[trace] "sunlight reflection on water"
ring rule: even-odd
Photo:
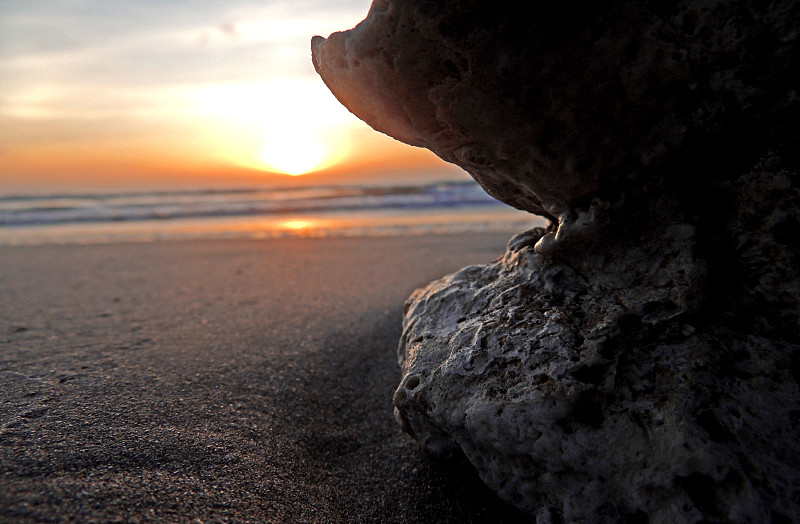
[[[233,238],[258,239],[312,237],[416,235],[467,232],[515,232],[544,225],[545,221],[537,216],[510,208],[465,208],[452,210],[410,211],[366,211],[343,213],[326,213],[276,217],[254,216],[213,217],[181,219],[38,225],[0,228],[0,245],[85,244],[129,242],[146,242],[166,240],[217,239]]]

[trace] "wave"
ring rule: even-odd
[[[9,196],[0,198],[0,225],[5,227],[54,224],[121,222],[186,218],[274,215],[305,213],[336,213],[352,211],[457,209],[466,207],[503,206],[473,181],[449,181],[417,186],[323,186],[291,188],[248,188],[217,190],[167,191],[128,193],[109,193],[66,195]]]

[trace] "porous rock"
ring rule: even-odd
[[[416,291],[407,302],[399,356],[403,377],[393,399],[399,424],[433,453],[466,456],[490,487],[541,522],[574,521],[800,521],[800,190],[798,186],[800,101],[798,95],[800,8],[793,0],[727,2],[722,0],[573,2],[520,4],[472,0],[375,0],[366,20],[350,31],[312,40],[314,66],[340,102],[376,129],[411,144],[425,147],[468,171],[489,193],[509,204],[550,218],[552,225],[512,237],[505,256],[490,265],[469,267]]]

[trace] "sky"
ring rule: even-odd
[[[369,128],[339,104],[314,71],[310,56],[310,37],[352,28],[366,16],[371,0],[40,0],[1,0],[0,5],[0,193],[118,187],[203,186],[239,185],[307,180],[396,180],[405,177],[457,178],[464,174],[425,150],[406,146]]]

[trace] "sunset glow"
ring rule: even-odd
[[[292,219],[280,222],[280,226],[282,226],[282,228],[295,231],[307,229],[315,225],[315,221],[308,219]]]
[[[294,133],[287,136],[276,136],[268,140],[262,152],[262,158],[266,167],[279,172],[291,175],[303,175],[316,169],[324,163],[327,153],[326,146],[317,137],[305,136],[299,133]]]
[[[372,130],[341,106],[312,69],[309,38],[354,26],[369,12],[370,0],[320,1],[236,0],[222,4],[174,0],[156,4],[142,0],[109,0],[98,4],[55,0],[45,5],[24,0],[11,0],[0,3],[0,129],[4,129],[0,158],[0,192],[12,192],[29,187],[145,185],[250,184],[275,175],[312,175],[337,180],[341,177],[403,171],[409,176],[438,170],[451,176],[458,171],[427,151],[404,145]]]
[[[198,125],[211,129],[209,142],[215,145],[205,151],[215,160],[256,170],[293,175],[299,175],[333,166],[347,160],[348,144],[339,137],[349,129],[357,128],[363,125],[339,104],[330,102],[331,97],[321,82],[313,78],[285,78],[244,85],[217,85],[198,88],[185,94],[187,114],[199,119]]]

